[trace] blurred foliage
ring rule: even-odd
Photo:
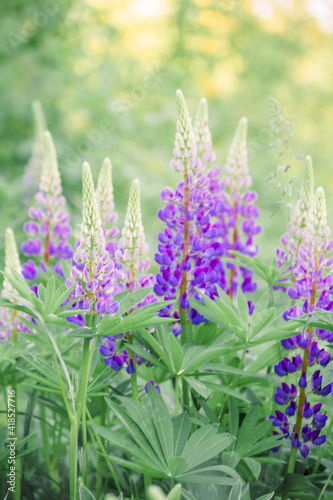
[[[22,175],[31,153],[33,134],[31,103],[36,98],[42,102],[48,125],[57,147],[65,194],[69,203],[75,232],[80,221],[81,192],[81,165],[84,160],[90,161],[95,178],[105,155],[112,159],[116,203],[121,227],[131,179],[138,176],[142,185],[144,222],[152,255],[156,245],[155,233],[161,228],[156,213],[160,205],[159,192],[164,185],[174,186],[179,179],[169,166],[172,155],[175,127],[175,92],[178,87],[182,89],[193,114],[199,97],[207,96],[210,112],[210,126],[219,164],[223,165],[238,118],[244,115],[249,118],[249,158],[254,187],[258,192],[264,230],[260,237],[261,255],[266,262],[271,260],[287,222],[287,211],[284,206],[272,217],[283,192],[264,181],[280,161],[266,148],[276,138],[270,129],[270,94],[277,99],[287,120],[295,122],[293,149],[313,156],[316,187],[323,184],[327,193],[330,223],[333,209],[333,180],[330,156],[333,123],[332,64],[333,38],[331,32],[325,32],[307,8],[317,0],[119,0],[49,0],[37,3],[31,0],[13,0],[2,5],[0,57],[1,72],[0,77],[0,198],[1,208],[0,237],[0,263],[3,268],[3,232],[8,225],[14,228],[19,242],[23,240],[22,225],[26,219],[27,201],[23,196]],[[292,176],[301,174],[300,162],[294,162]]]

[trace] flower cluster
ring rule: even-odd
[[[112,174],[112,168],[110,158],[105,158],[103,162],[98,180],[96,191],[97,202],[99,207],[106,243],[106,250],[114,257],[117,246],[116,241],[120,233],[118,228],[115,224],[117,218],[117,214],[114,209],[115,208],[113,191]]]
[[[17,341],[17,335],[22,332],[32,333],[22,320],[24,318],[32,320],[28,316],[18,310],[1,307],[0,312],[0,341],[12,337],[13,341]],[[22,271],[14,235],[12,229],[7,229],[5,233],[5,273],[10,276],[13,270],[20,274]],[[13,302],[12,294],[15,294],[16,292],[6,275],[3,284],[3,289],[1,293],[1,297],[10,301]]]
[[[130,357],[128,351],[124,348],[121,353],[117,352],[116,338],[122,337],[122,335],[118,335],[112,336],[103,337],[104,344],[100,344],[99,350],[103,357],[105,362],[112,370],[117,371],[121,370],[121,368],[126,367],[127,374],[134,374],[137,367],[147,362],[143,357],[136,354],[132,357]],[[152,366],[150,362],[147,366]],[[141,347],[145,349],[144,345]]]
[[[304,242],[307,236],[309,223],[312,217],[312,212],[314,204],[314,180],[312,160],[310,156],[305,157],[305,166],[302,184],[299,192],[299,196],[292,215],[288,224],[287,232],[281,236],[281,242],[283,247],[277,249],[277,261],[280,269],[285,264],[289,262],[290,266],[285,272],[292,270],[301,244]],[[277,286],[276,288],[287,290],[282,286]],[[285,281],[285,277],[281,281]]]
[[[310,377],[308,368],[318,363],[320,367],[326,367],[330,360],[330,354],[317,343],[321,341],[333,341],[332,333],[320,329],[314,330],[310,325],[304,333],[281,341],[282,346],[287,350],[300,351],[290,359],[286,357],[275,366],[275,371],[280,377],[300,371],[298,382],[299,390],[294,384],[290,387],[285,383],[278,387],[275,396],[276,403],[283,406],[288,404],[284,415],[280,410],[276,410],[276,416],[273,421],[273,425],[279,427],[282,434],[281,439],[287,438],[291,439],[293,448],[299,448],[302,455],[306,458],[312,445],[321,445],[326,439],[325,435],[320,435],[320,431],[325,426],[327,415],[319,413],[322,403],[316,403],[312,407],[305,394],[305,389],[310,393],[323,397],[333,393],[333,381],[323,387],[322,383],[323,377],[317,368]],[[303,241],[299,243],[292,268],[294,280],[294,286],[288,288],[288,295],[294,300],[303,299],[303,308],[294,305],[284,315],[286,320],[304,315],[313,313],[315,309],[332,310],[333,302],[330,297],[333,283],[333,278],[331,272],[333,268],[333,259],[325,255],[333,248],[333,241],[328,240],[329,232],[326,220],[326,205],[324,192],[322,188],[318,188],[311,207],[307,209],[307,222],[303,222],[302,230],[298,234],[302,236]],[[303,419],[312,419],[311,424],[304,424]],[[296,420],[293,425],[289,420],[296,415]]]
[[[22,249],[25,254],[29,256],[39,256],[41,260],[40,267],[42,271],[46,271],[46,266],[51,264],[52,260],[56,263],[52,269],[61,276],[64,277],[61,263],[62,259],[72,259],[73,252],[68,242],[71,235],[71,229],[68,223],[69,216],[65,209],[65,199],[62,194],[62,190],[60,177],[55,149],[50,132],[44,132],[44,163],[39,187],[39,191],[36,195],[36,200],[39,206],[30,208],[29,215],[31,220],[25,223],[24,229],[29,239],[22,244]],[[28,280],[32,280],[36,278],[38,274],[38,270],[34,260],[30,260],[22,266],[22,275]]]
[[[113,300],[115,286],[114,273],[115,264],[109,253],[105,247],[105,240],[100,215],[97,204],[94,186],[90,168],[88,163],[84,163],[82,168],[83,196],[83,218],[80,235],[75,253],[73,257],[73,266],[71,272],[71,277],[67,281],[68,286],[75,284],[72,294],[72,300],[77,297],[78,301],[73,307],[87,311],[91,311],[95,310],[98,314],[114,314],[119,308],[119,303]]]
[[[139,182],[136,178],[132,183],[130,191],[124,226],[121,232],[121,237],[119,241],[119,246],[115,253],[116,261],[122,264],[115,269],[115,277],[121,283],[125,284],[127,290],[131,292],[141,288],[152,286],[155,284],[155,276],[151,274],[146,275],[142,273],[150,268],[150,260],[146,255],[148,251],[148,246],[145,240],[144,227],[143,229],[140,199],[140,186]],[[145,298],[145,304],[158,300],[151,294]]]
[[[229,252],[233,249],[252,256],[256,254],[258,249],[253,245],[253,236],[261,231],[261,227],[256,225],[255,220],[260,210],[255,206],[256,194],[247,190],[251,182],[246,159],[246,119],[242,119],[238,127],[225,168],[225,175],[221,178],[220,168],[216,165],[210,166],[209,163],[215,160],[215,153],[212,149],[211,135],[208,126],[208,115],[206,99],[201,100],[195,117],[193,129],[183,94],[177,90],[177,105],[178,115],[174,154],[171,166],[183,174],[183,179],[174,190],[168,187],[161,191],[161,196],[166,206],[158,212],[158,216],[166,225],[163,232],[158,233],[159,246],[154,258],[160,266],[160,271],[156,277],[155,293],[167,299],[179,298],[179,311],[172,313],[176,319],[180,318],[181,325],[175,323],[174,334],[181,332],[185,311],[189,309],[188,317],[195,324],[206,320],[196,310],[190,307],[189,297],[193,296],[197,299],[202,300],[196,289],[200,289],[203,293],[212,298],[218,294],[216,284],[228,292],[232,298],[239,283],[245,292],[255,290],[256,284],[252,282],[252,274],[243,268],[238,268],[230,264],[225,268],[221,260],[222,254],[232,258]],[[165,308],[162,313],[166,315],[170,313],[170,308]],[[226,276],[229,267],[230,279]]]

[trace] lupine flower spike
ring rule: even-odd
[[[115,269],[115,276],[119,282],[124,284],[126,288],[130,293],[138,289],[148,287],[155,284],[155,276],[151,274],[140,274],[149,269],[150,265],[150,260],[146,255],[148,250],[148,246],[145,240],[144,230],[142,222],[141,206],[140,201],[140,186],[139,182],[136,178],[132,183],[130,191],[129,198],[124,227],[121,232],[121,237],[119,243],[119,247],[116,252],[116,259],[122,266]],[[133,354],[129,347],[129,351],[123,350],[121,354],[116,352],[115,336],[110,336],[103,339],[106,345],[100,345],[100,352],[104,357],[104,361],[114,370],[119,371],[125,364],[127,372],[132,375],[135,374],[136,367],[146,361],[142,357]],[[157,302],[156,297],[152,294],[148,294],[135,308],[141,307],[147,304]],[[130,331],[127,335],[127,339],[129,346],[132,342],[133,336]]]
[[[284,348],[288,350],[296,349],[301,353],[293,356],[291,361],[287,356],[275,366],[276,373],[280,376],[286,376],[291,373],[300,372],[299,376],[298,387],[284,383],[276,389],[275,400],[281,406],[288,405],[284,415],[281,410],[276,410],[276,416],[271,416],[273,420],[273,425],[280,429],[281,434],[276,430],[274,434],[281,435],[281,439],[291,439],[294,450],[298,449],[305,459],[313,445],[322,445],[326,439],[325,434],[320,434],[327,420],[327,416],[320,412],[322,403],[315,403],[312,407],[305,394],[312,393],[324,397],[331,393],[333,388],[333,381],[323,388],[322,383],[323,378],[320,372],[320,367],[326,367],[330,360],[330,353],[318,344],[324,342],[333,342],[333,336],[332,332],[319,329],[314,330],[311,326],[304,333],[281,341]],[[330,297],[333,281],[333,258],[325,255],[333,249],[333,240],[328,240],[329,232],[326,220],[326,206],[324,190],[318,187],[311,207],[307,208],[307,224],[304,223],[302,237],[293,267],[294,285],[288,289],[289,296],[294,300],[302,299],[303,307],[295,305],[283,315],[287,321],[292,317],[298,317],[306,313],[311,313],[317,308],[329,311],[333,309],[333,302]],[[314,365],[320,365],[310,376],[308,368]],[[304,418],[307,422],[304,426]]]
[[[299,198],[296,204],[295,208],[288,225],[288,230],[281,238],[281,242],[284,247],[277,250],[277,259],[279,267],[281,267],[288,261],[292,267],[295,260],[300,246],[307,236],[308,226],[312,216],[311,212],[313,208],[314,190],[314,184],[312,158],[308,155],[305,160],[305,165],[303,182],[299,194]]]
[[[102,165],[98,180],[96,191],[96,195],[101,217],[102,225],[105,233],[106,247],[107,251],[114,257],[117,247],[116,240],[119,236],[120,233],[118,228],[115,224],[117,219],[117,215],[114,209],[115,208],[114,199],[112,177],[112,168],[110,158],[105,158]]]
[[[221,208],[220,221],[220,231],[223,238],[226,254],[232,257],[231,250],[236,250],[251,257],[255,256],[258,251],[258,247],[254,245],[253,239],[261,230],[261,226],[256,224],[256,220],[260,213],[259,209],[255,204],[257,197],[257,193],[248,189],[252,185],[252,180],[248,172],[249,169],[247,159],[247,118],[242,118],[239,123],[229,151],[226,165],[224,167],[224,175],[223,180],[225,188],[222,194],[222,199],[224,204]],[[257,288],[257,284],[252,281],[252,273],[244,268],[239,268],[231,264],[227,264],[230,271],[227,283],[227,291],[232,300],[237,290],[237,286],[241,286],[243,292],[252,292]]]
[[[156,278],[152,275],[138,275],[149,269],[150,265],[150,260],[147,256],[148,246],[146,242],[142,220],[140,197],[140,186],[139,182],[136,178],[132,183],[130,191],[129,198],[125,220],[124,227],[121,232],[121,237],[119,243],[119,248],[116,252],[116,260],[122,264],[122,269],[116,269],[115,275],[119,281],[124,283],[129,292],[145,287],[154,285]]]
[[[21,320],[23,313],[13,309],[2,307],[0,313],[0,341],[12,336],[13,341],[16,341],[20,332],[30,332],[30,331]],[[20,274],[21,274],[21,267],[15,239],[12,229],[7,229],[5,233],[5,272],[7,275],[11,275],[13,270]],[[5,275],[3,285],[3,289],[1,293],[1,298],[13,301],[11,294],[16,293],[16,292],[12,285]]]
[[[29,203],[31,196],[35,195],[38,189],[38,185],[42,171],[44,152],[43,141],[44,143],[44,134],[47,129],[46,122],[41,103],[37,100],[32,102],[32,106],[34,121],[34,129],[35,135],[32,149],[32,153],[28,163],[25,168],[22,179],[22,183],[24,187],[24,197]]]
[[[47,271],[45,266],[55,262],[53,270],[62,277],[64,278],[61,261],[62,259],[66,260],[72,258],[73,252],[68,242],[71,235],[71,229],[68,223],[69,216],[65,209],[65,199],[62,193],[61,181],[58,166],[55,148],[50,132],[45,132],[44,137],[44,163],[39,187],[39,191],[35,197],[39,207],[32,207],[29,211],[29,215],[31,220],[24,225],[24,229],[29,239],[22,244],[22,250],[26,255],[38,257],[40,264],[40,270]],[[34,260],[30,260],[23,265],[22,274],[28,280],[32,280],[36,278],[38,274],[38,270]]]
[[[114,261],[108,252],[105,247],[105,240],[92,177],[89,164],[84,162],[82,169],[83,195],[83,219],[77,247],[73,259],[73,266],[71,272],[71,277],[67,282],[68,285],[76,284],[72,294],[72,299],[80,296],[80,298],[74,307],[87,311],[91,311],[95,310],[98,314],[114,314],[119,308],[119,303],[113,301],[114,289]]]

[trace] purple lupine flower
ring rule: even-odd
[[[113,258],[118,247],[117,242],[120,232],[115,223],[117,219],[117,214],[114,209],[115,208],[113,191],[112,174],[112,168],[110,158],[105,158],[102,165],[98,180],[96,191],[96,195],[101,217],[103,229],[105,233],[106,249]]]
[[[174,333],[178,335],[185,320],[186,311],[191,322],[196,324],[206,320],[194,309],[190,307],[190,296],[202,300],[196,289],[200,290],[212,299],[217,295],[217,285],[228,292],[232,298],[238,282],[245,292],[255,291],[256,284],[252,282],[252,273],[243,268],[239,269],[231,265],[225,268],[221,259],[222,254],[230,257],[229,250],[234,249],[252,256],[256,254],[257,249],[253,244],[253,237],[262,229],[254,223],[259,211],[255,206],[256,194],[247,190],[251,182],[247,172],[245,139],[246,135],[246,119],[242,120],[235,137],[229,157],[229,162],[225,169],[228,173],[221,180],[221,172],[217,164],[211,167],[208,163],[215,159],[208,123],[207,104],[205,98],[200,101],[192,130],[191,122],[183,94],[177,90],[177,102],[178,116],[174,155],[171,165],[183,175],[183,179],[174,190],[168,187],[161,191],[161,196],[166,206],[158,212],[158,216],[165,224],[164,232],[158,234],[159,246],[154,258],[160,266],[160,271],[156,277],[155,293],[167,299],[179,298],[179,310],[172,313],[173,317],[180,320],[181,325],[174,323]],[[162,314],[170,315],[170,307],[164,309]],[[254,309],[249,303],[249,311]],[[228,282],[228,272],[231,276]],[[233,281],[233,287],[228,285]]]
[[[31,317],[25,313],[4,307],[0,307],[0,342],[11,337],[14,343],[16,342],[19,333],[31,333],[31,331],[22,320],[24,318],[32,321]],[[7,229],[5,233],[5,273],[10,276],[12,275],[12,270],[13,270],[22,275],[22,270],[16,244],[15,238],[12,229]],[[17,293],[6,275],[3,282],[3,289],[1,293],[1,297],[15,303],[15,299],[13,299],[12,294],[16,295]]]
[[[319,436],[320,431],[325,425],[328,417],[320,412],[322,403],[317,403],[312,407],[306,398],[305,389],[310,386],[310,392],[322,397],[328,396],[332,392],[333,381],[323,387],[322,383],[323,377],[319,368],[311,374],[311,383],[308,371],[315,363],[324,368],[329,363],[330,355],[325,349],[320,347],[319,343],[323,341],[333,341],[330,334],[323,330],[314,330],[311,325],[304,333],[281,341],[282,346],[288,350],[299,350],[302,354],[298,353],[290,360],[287,356],[275,366],[275,372],[280,376],[287,376],[301,368],[301,374],[298,381],[299,390],[295,389],[291,399],[289,387],[286,383],[276,389],[275,400],[281,407],[292,401],[286,409],[286,417],[288,422],[281,418],[281,409],[274,419],[273,425],[280,427],[282,434],[281,439],[288,438],[292,440],[292,446],[300,450],[301,455],[306,458],[312,446],[323,444],[326,439],[325,435]],[[311,207],[306,210],[307,220],[306,224],[299,213],[299,219],[303,221],[297,234],[302,237],[302,241],[298,240],[299,245],[293,257],[293,270],[294,286],[288,289],[288,294],[292,300],[302,299],[303,307],[293,306],[284,316],[285,320],[313,313],[316,308],[328,311],[332,309],[333,303],[330,296],[332,292],[333,279],[332,275],[333,261],[327,254],[333,247],[333,241],[328,240],[329,230],[326,223],[326,206],[323,188],[318,188]],[[311,425],[303,425],[303,419],[312,419]],[[277,425],[277,419],[283,420],[283,424]],[[295,417],[295,424],[291,423],[289,419]]]
[[[95,310],[99,315],[108,314],[113,314],[119,310],[119,303],[113,300],[115,286],[114,273],[115,262],[105,248],[105,239],[96,199],[93,181],[89,165],[88,163],[84,163],[82,168],[83,180],[83,218],[80,235],[75,253],[73,257],[73,266],[71,272],[71,277],[67,281],[68,286],[76,284],[71,294],[71,299],[78,297],[83,295],[73,307],[88,311]]]
[[[159,385],[155,385],[154,379],[150,381],[145,384],[145,391],[148,395],[149,392],[148,391],[149,384],[150,384],[156,389],[158,393],[161,393],[161,390]]]
[[[73,252],[68,242],[71,235],[71,229],[68,223],[70,217],[65,210],[65,199],[62,193],[61,183],[54,144],[50,132],[44,132],[44,163],[39,187],[39,191],[36,195],[36,200],[39,206],[30,208],[29,214],[31,220],[24,224],[24,229],[29,239],[22,243],[22,250],[26,255],[39,257],[47,266],[54,258],[57,261],[72,259]],[[36,278],[37,268],[33,267],[31,259],[23,265],[22,274],[28,280]]]
[[[219,230],[223,237],[223,243],[226,255],[233,258],[231,250],[236,250],[248,256],[253,257],[258,253],[258,247],[254,242],[254,237],[261,232],[262,227],[255,222],[260,213],[259,209],[256,205],[257,193],[249,190],[252,180],[248,172],[247,151],[246,139],[247,135],[247,118],[242,118],[239,123],[229,151],[227,162],[224,168],[223,182],[225,187],[221,194],[219,218]],[[236,293],[237,286],[241,286],[243,293],[256,291],[257,285],[252,279],[253,273],[245,268],[240,268],[228,263],[229,275],[226,289],[232,299]]]

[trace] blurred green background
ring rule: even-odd
[[[31,154],[34,133],[31,103],[35,98],[40,100],[56,144],[65,195],[69,205],[76,233],[80,222],[81,198],[81,165],[86,159],[90,163],[96,180],[103,158],[108,155],[112,160],[116,206],[122,226],[131,179],[137,176],[141,182],[143,218],[151,254],[156,250],[156,232],[162,227],[155,213],[161,205],[159,192],[166,185],[174,186],[179,180],[178,174],[170,168],[175,130],[175,92],[178,87],[183,90],[193,116],[199,97],[207,96],[210,114],[209,122],[217,155],[217,163],[223,166],[234,130],[240,117],[247,116],[249,121],[249,160],[254,189],[258,190],[263,232],[259,239],[262,260],[270,262],[288,221],[286,203],[276,212],[279,201],[288,199],[282,196],[283,186],[277,189],[264,182],[270,172],[275,170],[280,160],[267,148],[276,138],[270,129],[271,111],[269,104],[270,94],[277,99],[288,123],[295,122],[292,151],[312,155],[315,169],[315,186],[325,186],[328,202],[328,221],[332,224],[333,202],[333,173],[331,163],[333,116],[333,5],[331,0],[50,0],[36,2],[31,0],[14,0],[2,4],[0,58],[0,263],[3,267],[3,233],[7,226],[14,228],[19,244],[23,239],[22,225],[27,218],[28,198],[23,196],[26,190],[22,183],[23,172]],[[302,175],[301,162],[292,161],[291,177]]]

